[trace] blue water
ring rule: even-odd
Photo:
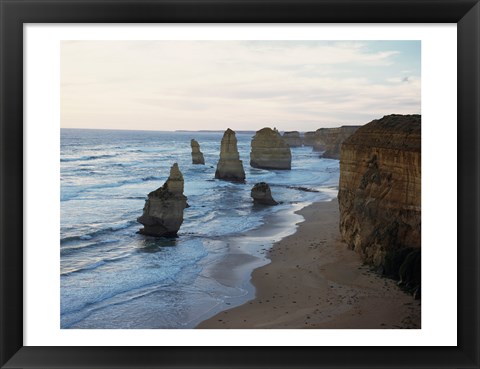
[[[243,303],[255,295],[248,278],[252,269],[269,262],[265,254],[272,243],[294,232],[295,226],[302,218],[293,212],[315,201],[329,200],[336,195],[339,173],[338,160],[322,159],[309,147],[292,148],[292,171],[261,170],[249,167],[250,142],[253,134],[237,133],[238,147],[247,177],[245,184],[231,183],[214,179],[222,132],[165,132],[61,129],[61,269],[61,328],[190,328],[223,309]],[[163,185],[174,162],[178,163],[184,177],[189,207],[184,212],[184,221],[177,237],[172,239],[147,237],[137,233],[141,225],[135,221],[141,214],[147,194]],[[262,181],[270,183],[273,197],[282,204],[274,207],[254,207],[249,193],[253,184]],[[192,165],[190,143],[193,137],[200,142],[206,165]],[[306,192],[294,187],[303,187],[319,192]]]

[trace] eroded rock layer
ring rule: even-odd
[[[194,139],[191,140],[192,158],[192,163],[195,164],[205,164],[205,162],[203,154],[200,150],[200,146],[198,142]]]
[[[284,132],[283,136],[282,137],[287,144],[291,147],[298,147],[302,146],[302,140],[298,131],[291,131],[287,132]]]
[[[343,127],[331,128],[321,128],[316,131],[313,144],[313,151],[324,151],[321,157],[336,159],[340,159],[340,151],[342,143],[356,131],[360,126],[341,126]]]
[[[280,135],[278,132],[269,128],[264,128],[258,131],[257,131],[251,142],[250,165],[255,168],[272,169],[291,169],[291,151],[289,146]]]
[[[224,134],[221,143],[220,158],[218,162],[216,171],[215,178],[220,179],[239,182],[243,182],[245,179],[245,174],[242,161],[240,160],[239,155],[236,136],[234,131],[230,129],[227,129]]]
[[[187,197],[183,195],[184,183],[183,176],[178,167],[176,162],[171,168],[169,177],[163,186],[148,194],[143,211],[143,215],[136,220],[145,226],[139,232],[146,235],[171,237],[176,235],[183,221],[183,211],[187,206]]]
[[[389,115],[360,127],[356,132],[343,142],[340,160],[340,178],[338,195],[340,214],[340,231],[347,244],[361,255],[366,262],[381,267],[387,275],[406,280],[413,287],[419,287],[421,234],[421,115]]]

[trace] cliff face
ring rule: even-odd
[[[203,153],[200,150],[200,146],[198,142],[194,139],[191,140],[192,158],[192,164],[205,164]]]
[[[340,160],[340,179],[338,196],[340,213],[340,231],[347,244],[361,255],[366,262],[384,268],[385,273],[404,280],[414,278],[412,285],[419,284],[421,229],[421,115],[389,115],[360,127],[356,132],[343,142]],[[414,264],[405,266],[406,262]]]
[[[220,179],[239,182],[243,182],[245,179],[245,174],[242,161],[239,159],[239,155],[236,136],[234,131],[230,129],[227,129],[224,134],[221,143],[220,158],[218,162],[216,171],[215,178]]]
[[[183,195],[184,183],[183,176],[178,167],[177,162],[171,167],[170,176],[164,185],[156,190],[149,193],[144,207],[142,216],[136,220],[145,226],[140,231],[141,234],[156,236],[163,236],[170,237],[176,235],[183,221],[183,211],[187,206],[187,198]]]
[[[291,131],[287,132],[284,132],[283,136],[282,137],[287,144],[291,147],[298,147],[302,146],[302,140],[298,131]]]
[[[340,151],[342,143],[356,131],[360,126],[344,126],[336,128],[321,128],[316,131],[313,144],[313,151],[325,151],[322,156],[326,158],[339,159],[340,157]]]
[[[284,140],[277,131],[268,128],[264,128],[258,131],[257,131],[251,142],[250,165],[255,168],[274,169],[291,169],[291,153],[289,145]]]

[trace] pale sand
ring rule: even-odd
[[[198,325],[197,328],[389,328],[420,328],[421,304],[410,295],[405,293],[398,288],[395,281],[380,277],[363,264],[359,256],[341,241],[338,226],[339,215],[338,202],[334,201],[315,203],[297,212],[306,219],[299,226],[295,234],[287,237],[275,244],[269,254],[272,263],[255,270],[252,274],[252,282],[256,290],[256,299],[238,307],[221,312]]]

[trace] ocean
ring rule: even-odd
[[[311,147],[292,148],[292,169],[287,171],[250,168],[249,162],[251,133],[237,133],[238,147],[246,175],[246,184],[234,183],[214,179],[223,132],[177,132],[61,129],[61,220],[60,229],[61,329],[126,329],[191,328],[222,310],[242,304],[254,298],[255,291],[249,281],[252,270],[269,262],[267,252],[273,243],[293,233],[302,217],[293,213],[315,201],[328,201],[336,197],[339,177],[339,160],[322,159]],[[189,207],[184,210],[184,221],[176,238],[155,238],[137,234],[142,225],[135,220],[141,215],[147,194],[163,185],[168,177],[170,168],[176,161],[183,175]],[[271,185],[272,197],[281,204],[275,206],[254,206],[249,193],[253,185],[263,181]],[[198,141],[205,158],[205,165],[192,165],[190,141],[193,137]]]

